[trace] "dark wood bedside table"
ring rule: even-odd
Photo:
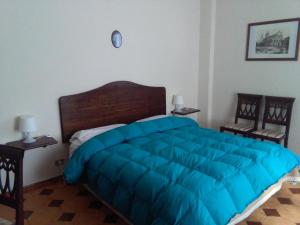
[[[174,111],[176,110],[171,111],[172,114],[179,115],[188,115],[194,113],[200,112],[200,111],[199,109],[189,108],[183,108],[179,111]]]
[[[47,136],[41,136],[39,137],[35,137],[36,141],[32,143],[23,143],[23,140],[20,140],[6,143],[6,145],[22,149],[25,151],[28,150],[42,147],[46,147],[50,145],[56,144],[58,143],[53,137]]]

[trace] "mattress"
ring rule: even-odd
[[[299,157],[279,145],[263,142],[222,133],[200,127],[192,120],[185,118],[168,117],[162,119],[132,124],[118,128],[95,137],[88,141],[78,148],[65,168],[65,179],[72,183],[77,182],[85,170],[87,173],[89,186],[98,196],[128,219],[133,224],[141,225],[194,224],[213,225],[234,224],[251,204],[296,167],[300,162]]]

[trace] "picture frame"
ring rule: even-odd
[[[298,60],[299,46],[300,28],[300,18],[291,18],[293,19],[288,19],[268,21],[263,22],[251,23],[248,24],[246,56],[246,61],[273,61]]]

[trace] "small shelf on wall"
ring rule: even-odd
[[[200,111],[199,109],[191,108],[183,108],[179,110],[175,110],[171,111],[172,114],[179,115],[188,115],[194,113],[200,112]]]
[[[32,143],[24,143],[23,140],[20,140],[6,143],[6,145],[22,149],[25,151],[28,150],[42,147],[46,147],[50,145],[53,145],[58,143],[53,137],[47,136],[41,136],[39,137],[35,137],[36,141]]]

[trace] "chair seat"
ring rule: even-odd
[[[0,218],[0,225],[14,225],[14,223],[10,221],[6,220],[2,218]]]
[[[223,126],[226,128],[232,129],[234,130],[246,132],[252,130],[253,128],[254,127],[248,124],[227,124]]]
[[[276,139],[282,139],[285,135],[284,133],[279,131],[268,129],[259,129],[259,130],[252,132],[252,133],[256,135],[268,137]]]

